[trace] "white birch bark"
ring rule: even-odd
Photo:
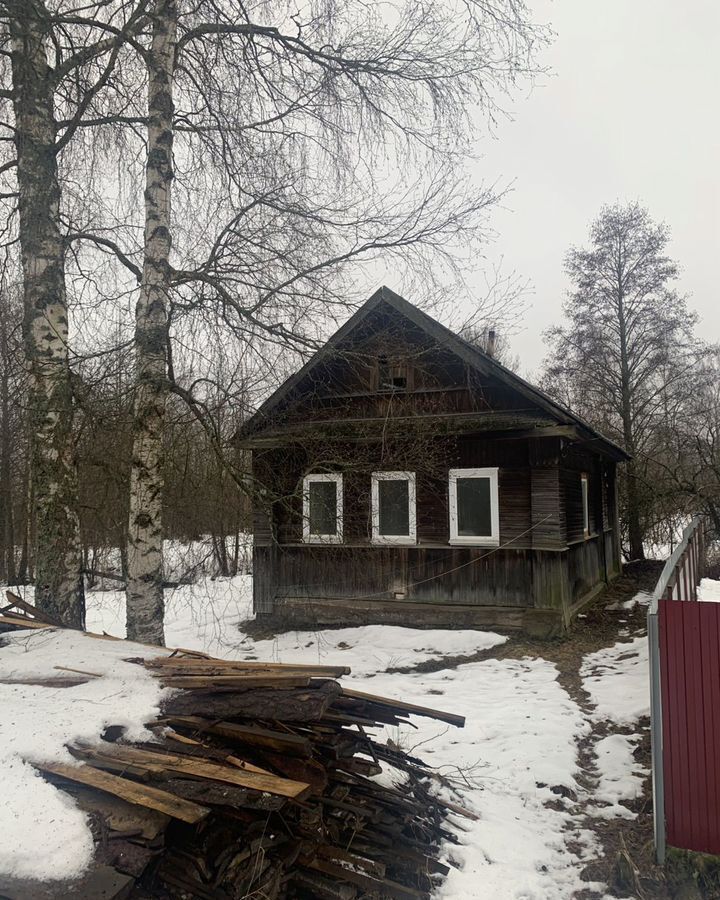
[[[127,638],[153,643],[163,644],[163,536],[162,513],[163,481],[163,434],[168,388],[166,334],[171,234],[170,230],[173,128],[173,75],[177,25],[176,0],[156,0],[153,16],[152,42],[148,55],[148,151],[146,167],[144,253],[142,284],[136,309],[135,342],[136,366],[127,559]]]
[[[60,189],[55,149],[56,127],[53,108],[53,84],[46,54],[50,18],[42,0],[22,0],[7,6],[10,16],[19,203],[19,230],[24,281],[24,310],[23,339],[29,375],[29,418],[31,453],[31,478],[34,486],[35,540],[35,601],[38,607],[76,628],[84,625],[84,605],[77,500],[77,478],[73,439],[73,397],[68,352],[68,319],[65,285],[64,248],[59,226]]]

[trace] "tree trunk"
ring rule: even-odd
[[[163,644],[163,535],[162,512],[163,480],[163,432],[168,391],[166,331],[171,240],[170,222],[172,178],[173,108],[172,88],[177,21],[176,0],[157,0],[154,11],[152,43],[148,56],[148,153],[146,166],[144,256],[142,284],[136,310],[135,341],[136,364],[128,535],[127,638],[153,643]]]
[[[35,604],[73,628],[84,626],[84,603],[77,508],[77,479],[73,441],[73,398],[68,353],[68,319],[65,288],[64,249],[59,227],[60,192],[55,151],[56,126],[53,108],[53,87],[46,55],[49,17],[42,0],[21,0],[7,5],[11,13],[12,61],[19,201],[19,230],[24,281],[23,339],[29,375],[29,410],[31,463],[36,531],[34,554],[35,566]]]
[[[637,465],[635,458],[635,437],[633,425],[631,389],[627,341],[627,332],[621,284],[618,284],[618,316],[621,364],[621,397],[624,446],[632,458],[626,463],[627,492],[626,497],[630,559],[645,559],[640,512],[640,500],[638,488]]]
[[[9,304],[4,304],[0,310],[0,363],[2,367],[0,374],[0,521],[2,548],[0,559],[0,578],[13,585],[16,581],[15,552],[15,514],[11,463],[13,446],[10,407],[10,386],[11,354],[8,337],[11,325],[9,318]]]

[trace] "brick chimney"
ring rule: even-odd
[[[487,333],[486,350],[486,354],[491,357],[495,357],[496,345],[496,332],[494,328],[490,328]]]

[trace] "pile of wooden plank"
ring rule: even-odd
[[[448,869],[436,859],[439,843],[456,839],[445,823],[448,812],[471,815],[458,807],[440,802],[433,792],[433,776],[420,760],[376,734],[384,726],[402,726],[414,716],[427,716],[461,727],[462,717],[351,690],[336,680],[349,672],[348,668],[216,660],[200,653],[180,650],[150,658],[128,658],[174,690],[166,692],[160,716],[148,725],[155,739],[143,744],[124,743],[122,728],[108,727],[101,743],[69,747],[81,766],[50,764],[41,767],[46,777],[70,792],[90,816],[97,846],[96,865],[124,875],[136,896],[238,900],[242,898],[427,898]],[[34,617],[32,607],[0,617],[7,627],[23,627],[22,619],[30,615],[38,627],[52,627]],[[73,672],[69,665],[63,678],[89,679],[94,673]],[[398,787],[388,777],[374,778],[389,766],[396,771]]]

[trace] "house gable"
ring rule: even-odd
[[[594,432],[588,425],[522,379],[384,286],[376,292],[295,375],[286,381],[241,428],[236,438],[245,446],[260,446],[299,438],[323,440],[330,434],[344,433],[347,437],[370,436],[377,430],[434,427],[445,433],[477,432],[500,433],[558,429],[570,433],[580,429],[585,437],[598,443],[596,448],[620,459],[624,451]]]

